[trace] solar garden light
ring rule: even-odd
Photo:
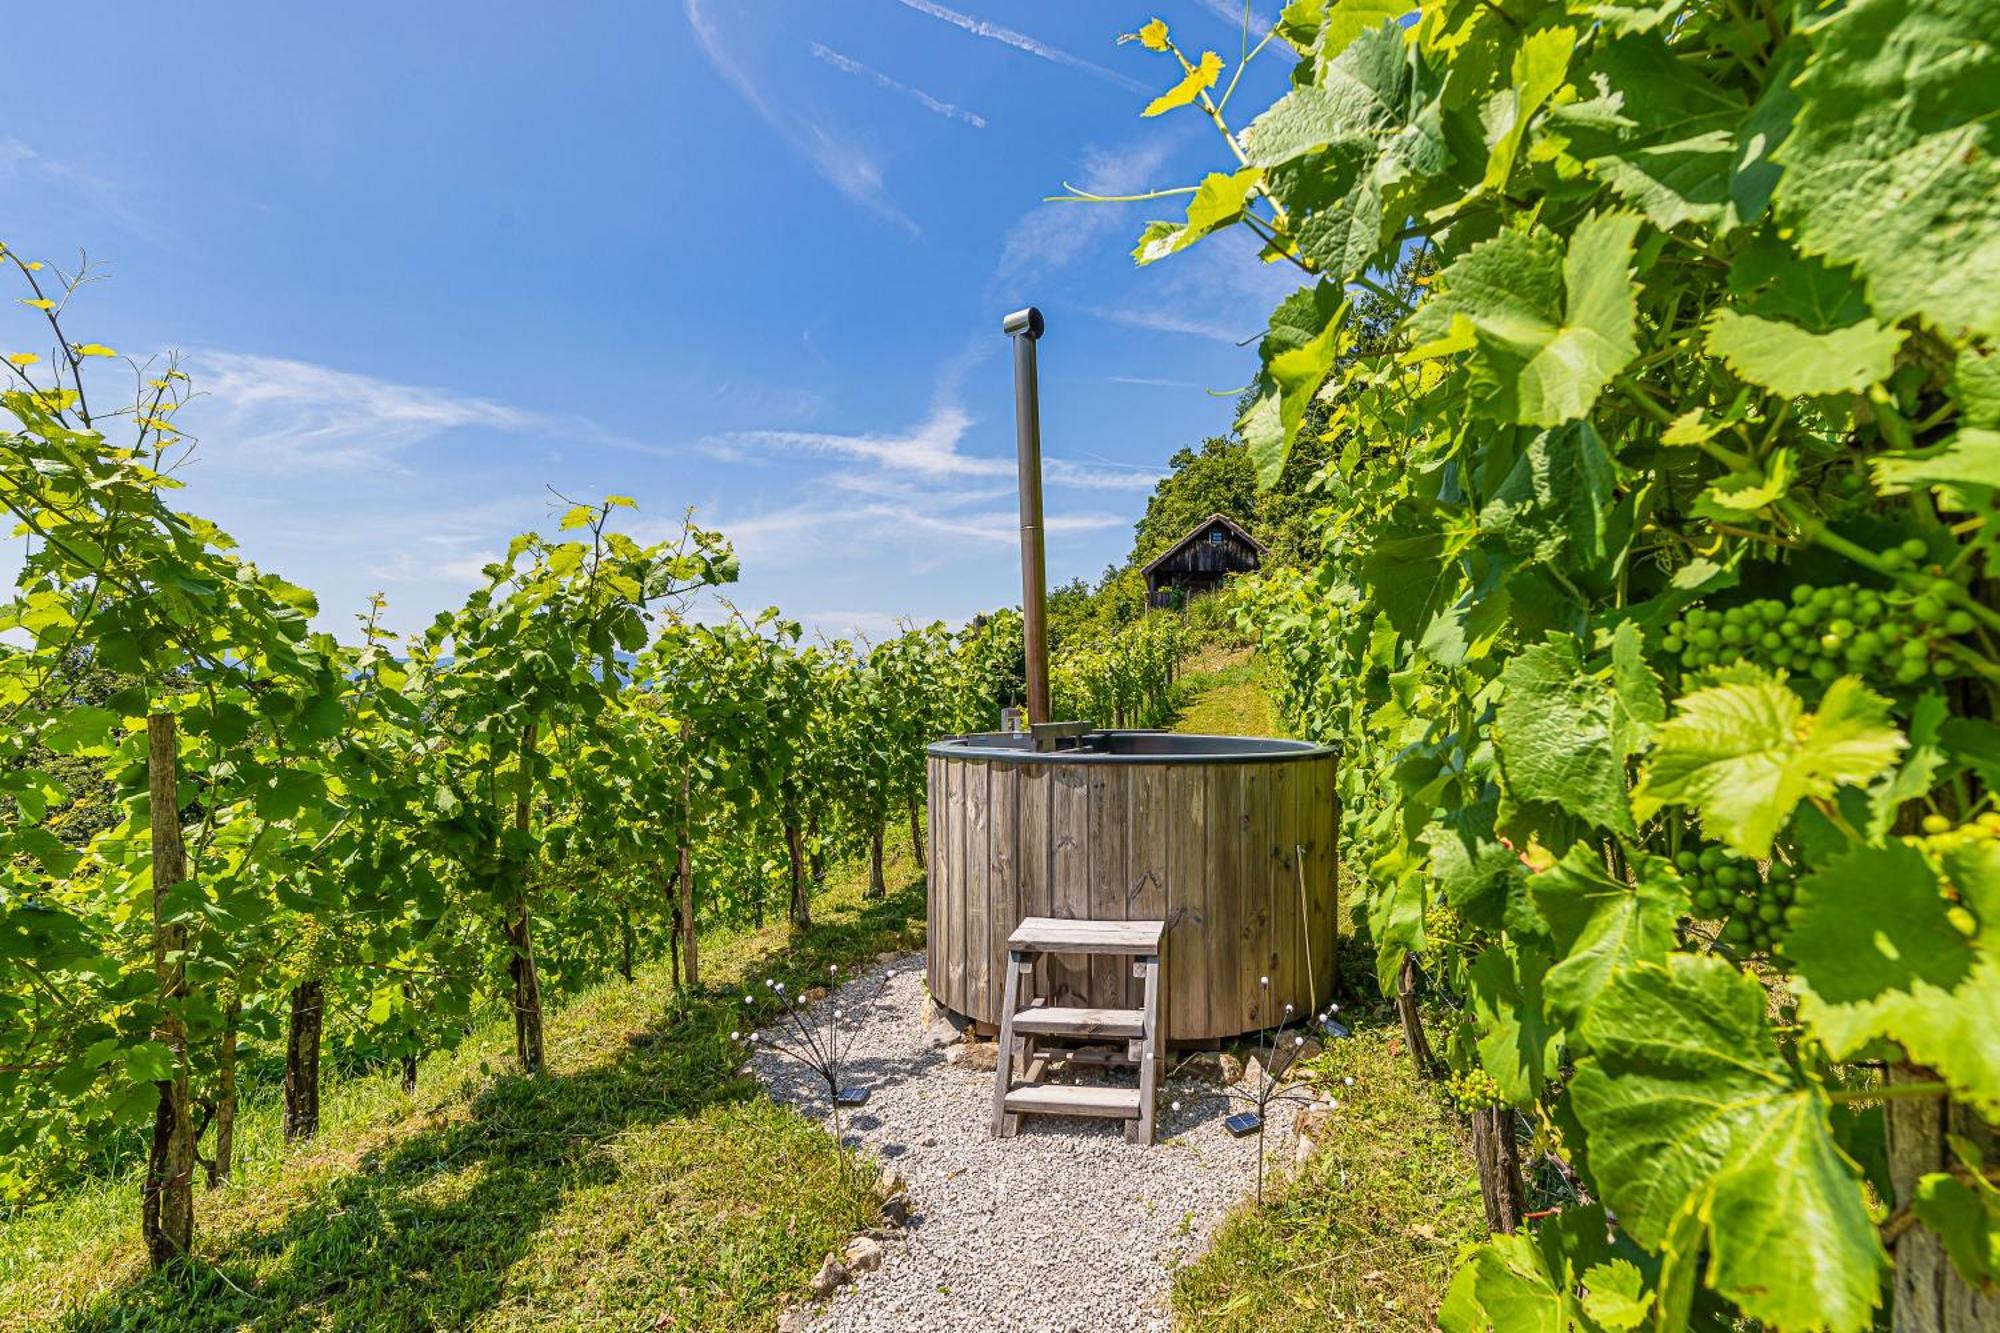
[[[845,1083],[845,1058],[860,1030],[859,1013],[851,1015],[833,994],[816,1006],[805,1002],[781,982],[767,978],[764,984],[770,997],[777,1001],[780,1013],[770,1036],[755,1030],[731,1032],[731,1040],[746,1044],[753,1050],[768,1049],[793,1059],[812,1072],[825,1087],[836,1148],[844,1172],[850,1165],[840,1123],[841,1109],[862,1106],[868,1099],[868,1089]],[[897,972],[884,972],[874,996],[867,1003],[871,1008]],[[828,965],[829,987],[838,985],[839,965]],[[754,1010],[754,992],[741,997],[746,1010]]]
[[[1286,1003],[1280,1024],[1269,1032],[1257,1081],[1247,1090],[1234,1086],[1223,1088],[1224,1096],[1249,1107],[1225,1120],[1225,1128],[1239,1138],[1254,1133],[1257,1137],[1257,1165],[1256,1202],[1263,1203],[1267,1115],[1272,1104],[1287,1102],[1309,1109],[1337,1110],[1337,1099],[1320,1100],[1307,1088],[1285,1085],[1275,1058],[1281,1049],[1288,1053],[1284,1068],[1289,1069],[1307,1039],[1303,1033],[1290,1031],[1295,1012],[1292,1004]],[[1325,1025],[1339,1006],[1335,1004],[1316,1016],[1318,1024]],[[1267,974],[1258,980],[1268,998],[1270,980]],[[1174,1101],[1170,1108],[1178,1112],[1181,1103]]]

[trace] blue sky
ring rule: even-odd
[[[1051,579],[1094,575],[1125,552],[1150,484],[1174,449],[1227,427],[1230,398],[1255,367],[1248,340],[1296,276],[1258,263],[1248,236],[1229,236],[1142,272],[1128,258],[1143,220],[1177,212],[1173,202],[1110,207],[1042,204],[1065,180],[1115,193],[1193,182],[1227,153],[1210,124],[1188,112],[1142,121],[1138,111],[1172,80],[1166,58],[1114,40],[1158,12],[1186,45],[1238,55],[1232,0],[1143,5],[1042,0],[675,0],[669,4],[201,6],[140,26],[118,5],[65,12],[61,44],[77,67],[49,88],[16,78],[0,96],[0,241],[60,263],[84,248],[107,275],[72,316],[71,335],[139,354],[180,348],[203,396],[184,417],[201,440],[186,503],[225,524],[257,561],[319,591],[323,625],[340,631],[377,589],[403,629],[460,600],[512,532],[549,523],[550,493],[636,496],[648,530],[664,529],[690,504],[743,555],[742,604],[776,604],[829,632],[886,633],[898,617],[955,619],[1017,599],[1010,368],[999,316],[1032,299],[1050,319],[1042,350]],[[1286,55],[1267,49],[1237,95],[1246,117],[1284,82]],[[30,323],[0,324],[7,350],[43,348]]]

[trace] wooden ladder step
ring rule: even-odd
[[[1020,1010],[1014,1017],[1012,1029],[1016,1035],[1092,1038],[1139,1039],[1145,1034],[1144,1010],[1048,1006]]]
[[[1106,921],[1045,917],[1029,917],[1022,920],[1008,940],[1012,950],[1039,953],[1069,952],[1114,955],[1158,955],[1166,928],[1165,921]]]
[[[1124,1119],[1132,1119],[1141,1116],[1141,1095],[1139,1089],[1095,1086],[1067,1086],[1048,1084],[1021,1084],[1012,1088],[1005,1096],[1005,1111],[1009,1114],[1063,1114]]]

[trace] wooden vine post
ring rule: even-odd
[[[1525,1210],[1525,1194],[1518,1144],[1514,1131],[1515,1114],[1511,1108],[1497,1104],[1477,1108],[1472,1114],[1472,1132],[1486,1220],[1490,1232],[1512,1234],[1520,1228]]]
[[[698,947],[691,861],[692,820],[691,799],[691,778],[684,758],[681,794],[681,818],[677,849],[676,874],[676,926],[680,947],[682,974],[689,989],[699,986]],[[684,745],[688,742],[692,730],[683,722],[681,734]]]
[[[1942,1097],[1893,1097],[1884,1101],[1889,1171],[1896,1207],[1886,1228],[1894,1258],[1893,1333],[1978,1333],[2000,1327],[2000,1291],[1980,1292],[1969,1286],[1955,1269],[1936,1231],[1914,1223],[1909,1211],[1919,1180],[1926,1175],[1964,1172],[1949,1140],[1956,1136],[1979,1151],[1989,1165],[2000,1159],[2000,1133],[1969,1109]],[[1888,1068],[1888,1084],[1935,1083],[1939,1077],[1933,1071],[1899,1063]]]
[[[927,873],[927,860],[923,837],[923,826],[918,803],[913,797],[907,803],[913,856],[919,873]]]
[[[791,901],[789,916],[791,924],[797,929],[810,929],[813,925],[810,904],[810,882],[807,875],[803,844],[803,835],[796,818],[787,818],[784,829],[789,863]]]
[[[1414,954],[1406,954],[1400,968],[1395,1002],[1409,1052],[1419,1080],[1430,1078],[1434,1068],[1434,1058],[1425,1033],[1415,995],[1417,971],[1417,963]]]
[[[157,998],[161,1010],[154,1035],[172,1053],[171,1077],[158,1081],[159,1099],[142,1195],[142,1229],[152,1267],[158,1269],[176,1262],[190,1251],[193,1229],[194,1128],[190,1116],[187,1033],[180,1007],[186,999],[186,926],[169,921],[168,896],[187,876],[179,816],[176,721],[172,714],[154,713],[147,719],[152,871],[153,948]]]
[[[319,1086],[320,1052],[324,1014],[324,982],[316,976],[300,981],[291,992],[283,1091],[283,1136],[288,1143],[315,1137],[319,1126]]]
[[[870,880],[865,896],[870,899],[886,896],[886,884],[884,870],[884,828],[878,823],[872,830],[870,838]]]
[[[212,1189],[230,1181],[233,1168],[233,1139],[238,1106],[237,1073],[237,1051],[242,1002],[240,993],[233,990],[226,1008],[217,1069],[218,1091],[214,1119],[216,1136],[213,1154],[209,1164],[208,1183]]]
[[[543,1017],[533,950],[531,909],[526,861],[514,867],[513,901],[509,905],[505,934],[512,953],[510,968],[516,1035],[517,1060],[524,1074],[538,1075],[544,1067]],[[520,748],[520,774],[514,812],[514,828],[525,835],[530,828],[533,787],[533,768],[537,739],[537,725],[531,721],[522,726]]]

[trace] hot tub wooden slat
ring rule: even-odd
[[[933,874],[945,874],[942,969],[934,969],[932,978],[935,983],[941,970],[947,997],[942,1003],[963,1013],[971,1013],[965,978],[966,954],[964,946],[963,919],[966,890],[963,877],[964,855],[964,808],[963,804],[964,766],[944,761],[943,784],[945,807],[943,843],[934,848]]]
[[[990,1000],[996,1012],[1004,994],[1005,962],[1008,938],[1021,916],[1020,885],[1016,871],[1018,851],[1018,765],[992,765],[990,774],[989,805],[988,891],[990,903],[987,921],[987,957],[993,961],[989,969]]]
[[[1019,788],[1017,814],[1018,921],[1027,917],[1055,915],[1051,881],[1050,810],[1052,787],[1051,769],[1044,765],[1019,765],[1015,774]],[[1049,995],[1050,963],[1044,955],[1035,959],[1034,995]]]
[[[1170,1005],[1181,1032],[1208,1032],[1208,983],[1207,945],[1203,937],[1208,928],[1207,801],[1208,769],[1192,766],[1178,766],[1169,770],[1169,801],[1174,826],[1170,833],[1168,898],[1171,933],[1169,975]]]
[[[1167,771],[1159,766],[1134,766],[1130,771],[1130,836],[1128,848],[1125,916],[1129,920],[1167,920],[1167,851],[1170,820]],[[1145,982],[1129,975],[1125,979],[1125,1008],[1143,1007]]]
[[[1335,922],[1334,757],[1327,753],[1256,750],[1212,763],[1180,760],[1094,764],[989,751],[932,754],[931,984],[938,1003],[989,1028],[997,1025],[1008,933],[1027,915],[1106,921],[1164,920],[1169,928],[1167,988],[1162,1002],[1170,1038],[1184,1043],[1231,1037],[1280,1021],[1287,1002],[1301,1018],[1313,1002],[1326,1003],[1334,970]],[[1095,968],[1079,957],[1048,956],[1035,990],[1052,1004],[1084,1008],[1130,1008],[1140,997],[1121,959]],[[1301,921],[1298,878],[1303,871],[1308,902]],[[1303,923],[1312,936],[1310,972]]]
[[[1051,812],[1051,883],[1054,917],[1084,919],[1090,918],[1089,793],[1087,776],[1074,766],[1056,766],[1052,771]],[[1049,1003],[1063,1006],[1090,1007],[1091,977],[1086,960],[1056,955],[1049,960]]]
[[[1128,823],[1130,814],[1127,774],[1123,767],[1098,766],[1090,771],[1089,832],[1090,880],[1088,888],[1089,918],[1096,921],[1114,922],[1126,920],[1123,890]],[[1093,955],[1089,963],[1091,993],[1098,996],[1123,995],[1131,966],[1127,959],[1110,955]]]

